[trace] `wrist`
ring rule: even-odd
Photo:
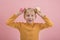
[[[40,15],[41,17],[45,17],[47,15]]]
[[[21,13],[18,12],[14,14],[18,15],[16,16],[19,16]]]
[[[47,16],[46,15],[40,12],[40,13],[37,14],[41,17]]]

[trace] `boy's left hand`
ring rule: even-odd
[[[41,13],[41,11],[39,7],[36,7],[35,9],[37,14],[42,17],[45,16],[45,15]]]

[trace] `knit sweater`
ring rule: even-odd
[[[18,29],[20,33],[20,40],[38,40],[39,38],[38,34],[39,36],[39,31],[41,31],[43,29],[50,27],[52,27],[53,23],[49,20],[49,18],[45,16],[41,18],[46,22],[44,23],[32,23],[32,24],[21,22],[14,22],[14,21],[18,16],[14,14],[14,15],[7,20],[7,25],[9,25],[11,27]]]

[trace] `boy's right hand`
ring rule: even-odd
[[[23,8],[19,8],[21,9],[15,14],[19,16],[20,15],[24,13],[24,9]]]

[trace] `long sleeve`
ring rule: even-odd
[[[15,15],[15,14],[7,20],[6,24],[10,26],[10,27],[19,28],[21,23],[19,22],[14,22],[14,21],[18,16],[19,15]]]
[[[53,25],[52,21],[47,17],[45,16],[41,18],[46,22],[44,23],[40,23],[39,25],[40,29],[49,28],[47,27],[52,27]]]

